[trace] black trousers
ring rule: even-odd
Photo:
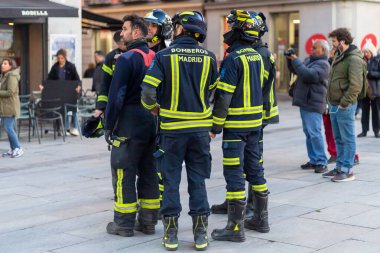
[[[135,223],[137,208],[137,202],[141,208],[154,210],[160,208],[159,198],[158,179],[155,167],[153,155],[156,146],[155,141],[155,125],[153,116],[139,105],[130,105],[123,108],[123,112],[119,119],[113,145],[111,153],[111,163],[112,181],[115,195],[114,200],[114,222],[123,227],[133,228]]]
[[[181,180],[182,164],[185,160],[187,176],[189,199],[189,206],[190,210],[189,215],[194,216],[205,215],[209,215],[210,212],[205,183],[205,179],[210,177],[211,169],[210,138],[207,132],[200,132],[196,133],[191,133],[169,134],[162,133],[160,137],[160,147],[162,151],[161,155],[158,159],[164,184],[164,188],[161,211],[161,214],[165,216],[178,216],[182,210],[180,199],[179,187]]]
[[[266,181],[264,177],[264,170],[261,163],[261,154],[259,142],[261,134],[261,130],[256,131],[246,132],[223,132],[223,142],[222,146],[223,152],[223,172],[227,184],[226,189],[227,187],[226,200],[239,199],[245,199],[245,179],[252,185],[252,190],[262,192],[267,191]],[[243,173],[245,173],[246,177],[244,180]]]
[[[376,97],[372,100],[367,97],[363,99],[362,100],[362,116],[361,120],[362,126],[362,131],[364,132],[368,132],[369,130],[369,123],[370,111],[372,108],[372,128],[374,133],[379,133],[380,121],[379,112],[380,114],[380,97]]]

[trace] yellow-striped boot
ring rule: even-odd
[[[194,236],[195,248],[198,251],[203,251],[207,249],[209,243],[207,234],[208,218],[207,216],[203,215],[201,216],[194,216],[192,217],[193,225],[193,232]]]
[[[243,224],[244,220],[245,212],[245,207],[246,203],[245,200],[228,200],[228,219],[226,227],[222,229],[215,229],[211,235],[214,240],[222,241],[226,241],[241,242],[245,241],[245,236]]]

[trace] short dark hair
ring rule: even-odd
[[[345,41],[345,44],[349,45],[350,44],[353,42],[353,36],[352,38],[351,34],[347,28],[338,28],[330,32],[328,36],[329,38],[336,37],[338,41]]]
[[[56,54],[56,56],[61,55],[66,59],[67,59],[67,51],[64,49],[62,48],[58,50]]]
[[[116,43],[120,42],[122,38],[120,34],[121,34],[121,30],[119,30],[114,33],[113,38],[114,42]]]
[[[95,51],[95,55],[96,54],[100,56],[105,56],[105,54],[102,50],[99,50]]]
[[[17,68],[18,67],[16,61],[12,58],[4,58],[2,61],[2,62],[7,61],[11,67],[11,70],[13,70]]]
[[[127,15],[123,17],[123,22],[131,21],[131,26],[134,30],[136,28],[139,29],[142,33],[143,37],[147,36],[148,32],[148,29],[143,18],[136,15]]]

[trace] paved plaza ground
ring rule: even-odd
[[[24,131],[21,141],[26,154],[18,159],[0,158],[0,253],[73,253],[140,252],[153,253],[166,251],[161,245],[163,230],[161,222],[156,228],[156,234],[149,236],[136,232],[134,237],[128,238],[109,235],[105,231],[106,224],[113,219],[113,197],[110,173],[109,158],[110,154],[103,139],[87,139],[81,140],[77,137],[68,137],[65,143],[60,139],[54,140],[51,134],[45,135],[40,145],[35,138],[28,144]],[[327,253],[380,253],[380,141],[369,131],[369,136],[357,140],[360,163],[355,169],[356,180],[352,182],[334,183],[311,171],[300,170],[299,165],[307,161],[305,139],[302,130],[298,107],[292,107],[287,95],[281,95],[280,108],[281,124],[268,126],[265,130],[264,143],[264,161],[270,194],[269,198],[269,217],[271,232],[266,234],[246,230],[246,243],[236,243],[211,241],[208,252],[306,253],[310,252]],[[221,203],[225,196],[225,183],[222,172],[221,136],[213,140],[211,146],[213,158],[212,177],[207,182],[208,195],[210,204]],[[178,252],[194,252],[191,219],[188,215],[188,199],[186,178],[183,173],[181,192],[183,211],[180,218],[179,235],[180,244]],[[209,238],[213,229],[225,226],[227,217],[223,215],[211,215],[209,219]],[[0,141],[0,151],[4,152],[9,148],[4,132]],[[357,120],[357,133],[362,128]]]

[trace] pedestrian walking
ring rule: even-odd
[[[2,61],[0,79],[0,117],[3,124],[9,140],[10,145],[10,149],[6,152],[1,155],[4,157],[8,157],[17,158],[23,155],[24,152],[20,145],[17,134],[15,130],[16,119],[20,112],[19,87],[20,75],[15,60],[11,58],[4,58]]]

